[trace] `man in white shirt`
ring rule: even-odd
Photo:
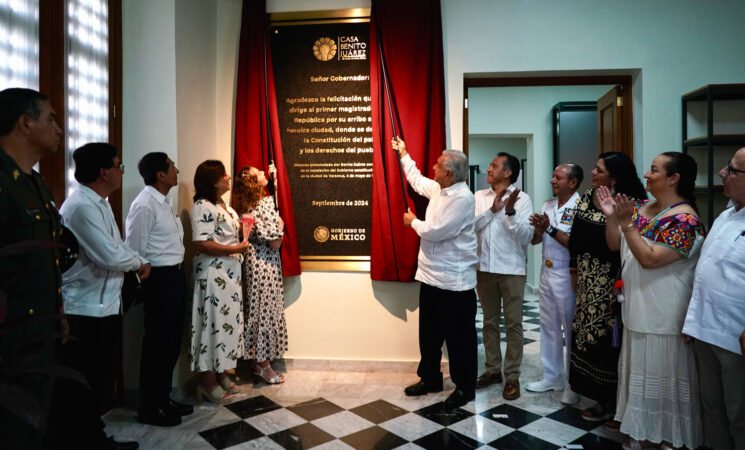
[[[499,321],[503,309],[506,332],[507,346],[504,362],[504,376],[506,380],[502,398],[510,400],[520,397],[519,379],[523,348],[522,307],[526,277],[526,267],[527,247],[533,236],[533,228],[528,222],[533,210],[529,196],[512,185],[517,180],[520,170],[519,159],[507,153],[499,153],[487,170],[487,181],[492,188],[477,191],[475,195],[476,228],[479,260],[477,275],[477,289],[484,316],[483,339],[485,350],[485,372],[477,379],[476,388],[483,388],[502,381],[502,360]]]
[[[417,372],[421,380],[405,389],[405,395],[414,396],[440,391],[444,388],[440,367],[443,341],[448,346],[451,379],[457,387],[445,401],[446,408],[456,408],[475,398],[475,382],[477,366],[477,345],[475,325],[476,303],[474,288],[476,284],[476,239],[474,231],[474,198],[465,182],[469,165],[465,153],[455,150],[445,150],[434,166],[434,180],[424,177],[408,155],[403,140],[393,141],[393,148],[400,151],[402,167],[409,183],[415,191],[429,199],[424,221],[419,220],[410,210],[404,214],[404,224],[411,227],[421,238],[416,279],[421,282],[420,297],[419,342],[421,358]]]
[[[186,280],[183,268],[184,250],[182,225],[174,213],[168,192],[178,184],[178,170],[173,162],[164,152],[153,152],[145,155],[138,163],[138,170],[146,185],[132,202],[126,221],[126,244],[148,260],[152,266],[149,278],[142,283],[141,297],[144,302],[144,334],[140,364],[140,405],[137,419],[142,423],[160,426],[173,426],[181,423],[181,416],[193,413],[193,406],[174,401],[170,398],[173,372],[180,353],[186,306]]]
[[[536,392],[563,390],[562,403],[573,404],[578,401],[578,395],[573,392],[568,384],[568,377],[572,324],[575,301],[575,296],[569,271],[569,258],[568,243],[576,206],[580,199],[577,190],[583,179],[582,168],[574,164],[566,164],[556,167],[551,180],[552,192],[556,196],[544,202],[540,214],[531,215],[530,222],[535,229],[531,244],[536,245],[542,242],[542,253],[543,261],[539,287],[540,333],[540,354],[544,371],[541,380],[528,384],[526,390]]]
[[[70,229],[79,241],[79,255],[77,261],[63,276],[62,294],[65,312],[70,326],[70,334],[78,339],[78,350],[70,357],[70,365],[85,375],[94,392],[100,413],[104,413],[112,407],[115,385],[121,371],[122,350],[121,346],[122,326],[121,294],[124,272],[137,271],[142,280],[148,277],[151,265],[123,242],[110,205],[106,198],[121,186],[123,170],[116,148],[106,143],[89,143],[75,150],[73,156],[75,163],[75,178],[80,184],[60,209],[64,225]]]
[[[739,340],[745,329],[745,235],[745,147],[737,151],[732,159],[719,173],[724,185],[724,193],[735,204],[721,213],[714,223],[703,244],[699,261],[696,268],[692,296],[682,332],[695,340],[694,347],[698,372],[705,442],[713,449],[745,449],[745,361]]]

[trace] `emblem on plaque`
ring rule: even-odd
[[[322,37],[315,41],[313,47],[313,51],[314,55],[318,60],[323,61],[328,61],[334,58],[336,54],[337,50],[337,46],[334,40],[328,37]]]
[[[324,242],[328,240],[330,235],[328,228],[324,226],[320,226],[316,227],[313,234],[314,238],[317,242]]]

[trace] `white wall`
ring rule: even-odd
[[[126,218],[131,202],[145,185],[136,167],[141,157],[152,151],[162,151],[168,153],[177,166],[180,164],[178,151],[176,86],[175,81],[176,66],[175,5],[174,0],[161,0],[154,2],[143,0],[130,0],[122,2],[123,42],[122,48],[123,78],[123,102],[121,110],[123,124],[122,155],[123,162],[127,168],[123,177],[122,202],[122,215]],[[124,319],[123,328],[125,337],[123,359],[125,390],[136,389],[138,381],[140,348],[143,331],[142,306],[135,306]],[[177,200],[177,192],[174,188],[170,194],[173,200]]]
[[[631,0],[623,2],[573,0],[569,2],[505,0],[497,2],[482,0],[443,1],[442,4],[448,117],[449,145],[458,147],[462,141],[463,73],[513,74],[517,72],[610,71],[620,73],[640,68],[640,75],[634,78],[634,149],[637,166],[647,167],[655,156],[665,150],[680,149],[681,129],[681,95],[706,84],[744,82],[745,75],[745,28],[741,25],[745,12],[745,1],[727,0],[714,3],[691,0]]]
[[[519,159],[523,159],[527,158],[527,136],[521,137],[505,137],[492,134],[477,134],[469,133],[468,155],[469,165],[478,165],[481,173],[485,173],[491,162],[499,152],[506,152],[511,154]]]

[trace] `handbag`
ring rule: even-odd
[[[121,293],[122,305],[122,313],[125,314],[129,311],[134,304],[142,303],[142,283],[137,272],[136,271],[124,272],[124,280]]]

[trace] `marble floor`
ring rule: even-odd
[[[443,392],[417,397],[405,397],[402,387],[418,381],[415,363],[349,361],[283,360],[278,365],[288,380],[283,384],[271,386],[253,381],[247,368],[239,366],[235,376],[241,389],[226,406],[195,402],[191,396],[183,400],[195,405],[195,412],[177,427],[165,428],[138,424],[135,410],[121,408],[110,412],[104,417],[107,433],[121,440],[138,440],[141,449],[334,449],[466,449],[473,448],[492,449],[620,449],[625,436],[606,430],[601,423],[587,422],[580,417],[580,410],[593,402],[582,397],[578,404],[571,406],[560,404],[560,392],[535,394],[525,391],[524,386],[540,377],[538,307],[536,296],[528,296],[524,306],[524,356],[520,381],[522,389],[520,398],[509,402],[502,398],[503,383],[477,390],[476,400],[449,412],[442,403],[454,387],[448,377]],[[484,354],[480,333],[480,310],[477,325],[479,332],[479,366],[482,371]],[[447,366],[443,364],[443,371],[447,377]]]

